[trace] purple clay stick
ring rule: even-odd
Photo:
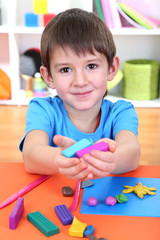
[[[61,221],[63,225],[67,225],[72,224],[73,218],[73,216],[65,204],[63,205],[61,205],[55,206],[55,212],[60,221]]]
[[[24,211],[24,199],[23,197],[19,197],[13,210],[9,217],[9,228],[12,229],[16,229],[17,226],[21,218]]]
[[[109,147],[108,144],[102,141],[102,142],[97,143],[85,148],[80,150],[76,152],[76,157],[78,158],[82,158],[84,154],[90,153],[92,150],[106,151],[104,152],[109,151]]]

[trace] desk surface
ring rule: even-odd
[[[24,202],[25,210],[16,230],[9,230],[9,216],[15,204],[15,202],[0,210],[0,238],[7,240],[17,240],[48,239],[44,235],[28,222],[27,218],[27,214],[31,212],[39,211],[60,228],[60,233],[49,237],[49,239],[59,240],[88,239],[86,238],[78,238],[69,236],[68,232],[70,225],[64,227],[57,217],[54,211],[54,206],[62,204],[66,204],[68,208],[72,202],[73,197],[63,197],[61,190],[63,186],[71,186],[74,190],[76,182],[58,174],[56,174],[31,191],[24,195]],[[73,214],[79,220],[89,225],[93,225],[95,227],[95,231],[94,235],[98,238],[102,237],[111,240],[160,240],[160,218],[121,216],[95,215],[80,214],[80,204],[79,204],[77,209]],[[23,163],[0,163],[0,203],[24,186],[38,178],[40,176],[26,173],[24,169]],[[135,177],[160,178],[160,166],[140,166],[137,170],[126,174],[120,175],[126,177]],[[80,202],[82,198],[82,189],[80,195]]]

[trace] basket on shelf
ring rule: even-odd
[[[149,100],[153,99],[158,98],[159,92],[159,63],[158,61],[143,59],[137,59],[133,60],[129,60],[125,62],[124,61],[123,69],[124,73],[123,88],[123,97],[134,100]]]

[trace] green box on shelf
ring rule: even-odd
[[[137,59],[133,60],[129,60],[125,62],[124,61],[123,69],[124,73],[123,88],[123,97],[133,100],[149,100],[153,99],[158,98],[159,92],[159,63],[158,61],[143,59]]]

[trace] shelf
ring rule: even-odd
[[[1,25],[0,28],[0,34],[6,33],[4,34],[9,33],[9,26],[7,25]]]
[[[142,35],[146,36],[144,35],[151,36],[155,35],[159,36],[160,34],[160,28],[152,29],[144,29],[132,28],[122,27],[124,28],[115,29],[111,29],[112,34],[115,35],[135,35],[133,36],[138,35]]]
[[[158,98],[159,99],[147,100],[142,100],[140,101],[136,100],[132,100],[124,98],[119,95],[119,96],[108,95],[107,98],[109,100],[112,102],[115,102],[119,100],[125,100],[130,102],[135,106],[133,107],[146,108],[160,108],[160,99]]]
[[[132,100],[124,98],[121,96],[117,94],[116,96],[114,95],[109,95],[104,99],[107,99],[111,101],[111,102],[115,102],[119,100],[125,100],[130,102],[135,106],[133,107],[144,108],[160,108],[160,99],[146,100],[142,101],[144,100],[139,101],[137,100]],[[16,98],[9,100],[0,100],[0,105],[28,105],[32,98],[28,97],[25,97],[25,92],[24,90],[20,90],[16,97]],[[47,94],[47,96],[49,96],[53,97],[57,95],[56,90],[50,90]]]
[[[20,90],[16,93],[18,94],[12,99],[8,100],[0,100],[0,105],[17,105],[19,106],[24,105],[28,105],[29,103],[33,98],[34,97],[26,97],[25,94],[26,94],[25,90]],[[50,89],[47,93],[46,91],[46,96],[50,96],[53,97],[57,95],[56,90],[54,90]]]
[[[14,33],[21,34],[42,34],[42,33],[44,29],[44,27],[28,27],[22,26],[18,26],[13,29]]]
[[[125,36],[134,35],[139,36],[137,35],[143,36],[141,35],[148,36],[159,36],[160,34],[160,28],[152,29],[141,29],[135,28],[129,27],[131,28],[125,27],[117,29],[110,29],[113,35],[120,35]],[[20,34],[42,34],[44,27],[30,27],[20,26],[16,26],[10,29],[8,25],[3,25],[1,26],[0,27],[0,33],[8,33],[10,32]]]

